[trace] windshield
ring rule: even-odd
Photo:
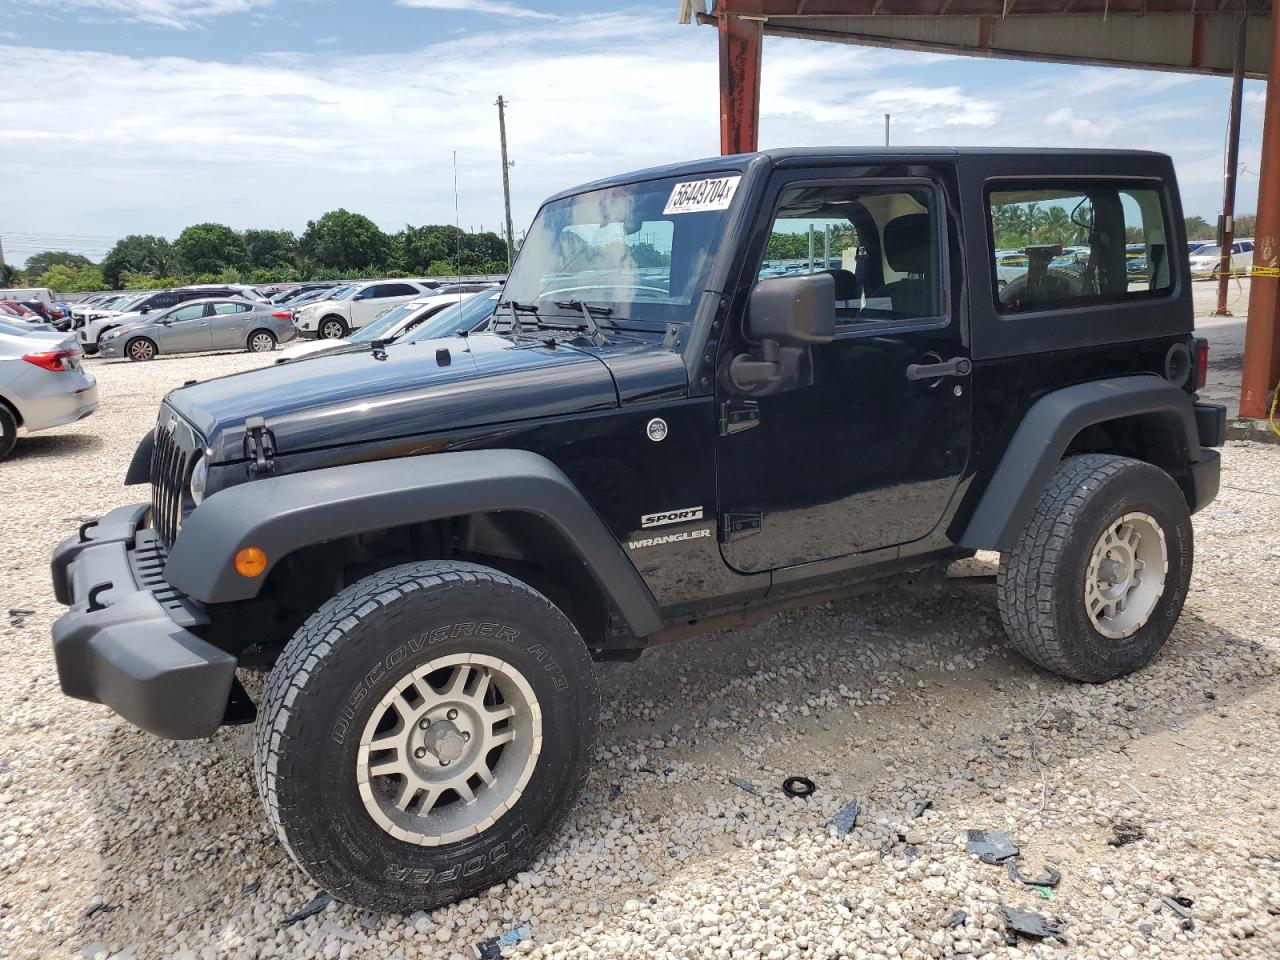
[[[353,285],[338,288],[328,297],[321,299],[327,299],[337,301],[347,300],[351,297],[357,288]]]
[[[367,342],[380,338],[409,316],[423,310],[430,310],[432,305],[411,301],[387,308],[383,311],[372,321],[347,339],[355,342]]]
[[[125,299],[115,304],[112,309],[122,312],[127,312],[147,298],[150,294],[144,294]]]
[[[505,288],[503,299],[537,306],[541,315],[578,316],[577,308],[555,307],[555,301],[579,300],[612,307],[619,317],[685,323],[692,319],[689,307],[703,291],[712,256],[718,246],[723,220],[740,180],[740,175],[688,179],[670,178],[601,189],[554,201],[542,207],[526,237]]]
[[[1214,244],[1203,246],[1192,252],[1196,257],[1220,257],[1221,251],[1221,246]]]
[[[488,291],[465,298],[460,304],[453,304],[422,323],[401,339],[404,344],[454,335],[462,331],[471,331],[492,315],[499,301],[498,297],[495,293]]]

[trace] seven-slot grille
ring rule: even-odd
[[[166,547],[171,547],[181,524],[185,493],[190,464],[190,447],[184,447],[178,434],[178,418],[171,416],[167,418],[162,417],[162,421],[156,430],[150,470],[152,490],[152,526],[159,532]]]

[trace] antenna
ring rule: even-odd
[[[453,184],[455,204],[455,225],[457,229],[454,268],[455,266],[455,280],[460,276],[460,264],[462,237],[460,222],[460,210],[457,179],[457,161],[456,150],[453,150]]]

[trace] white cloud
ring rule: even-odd
[[[434,9],[522,18],[555,20],[559,17],[502,0],[395,0],[397,5],[406,7]]]
[[[187,224],[210,220],[248,226],[304,228],[306,220],[341,205],[367,214],[385,228],[454,220],[452,153],[457,150],[462,226],[496,228],[503,214],[495,94],[507,96],[514,220],[520,230],[548,194],[600,176],[718,153],[717,43],[714,30],[670,24],[664,16],[605,13],[551,24],[528,20],[500,29],[441,41],[410,53],[359,56],[288,52],[240,63],[0,46],[0,152],[6,168],[5,229],[104,236],[147,231],[173,236]],[[1071,92],[1078,70],[1045,66],[1042,80],[1011,87],[997,69],[970,70],[971,60],[770,38],[764,50],[761,145],[879,144],[885,111],[892,113],[894,144],[1046,146],[1142,146],[1175,154],[1189,212],[1210,214],[1220,180],[1221,127],[1190,127],[1168,108],[1181,102],[1187,87],[1170,99],[1133,91],[1104,98],[1106,110],[1084,111]],[[33,85],[24,64],[41,63],[41,83]]]
[[[249,11],[257,7],[269,5],[275,0],[25,0],[28,4],[44,7],[98,12],[131,21],[148,23],[185,30],[201,19]]]

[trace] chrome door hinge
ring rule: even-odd
[[[720,403],[719,428],[719,435],[724,436],[739,433],[759,425],[760,421],[760,414],[758,402],[751,400],[727,400]]]
[[[720,526],[720,543],[727,543],[742,539],[759,534],[762,529],[763,514],[758,512],[726,512],[721,515]]]

